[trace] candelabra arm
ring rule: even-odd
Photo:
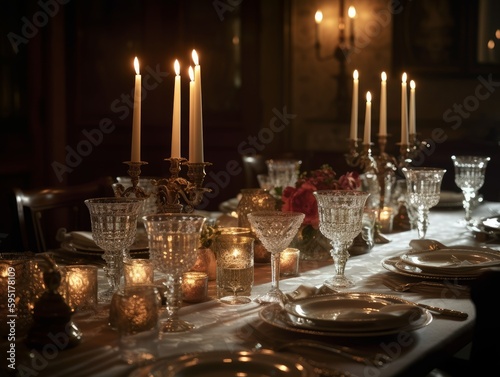
[[[143,188],[138,185],[140,177],[141,171],[141,166],[149,163],[143,161],[137,162],[130,161],[126,161],[123,163],[128,165],[128,169],[127,172],[131,179],[131,183],[132,185],[125,189],[125,187],[121,184],[116,184],[113,188],[115,197],[128,197],[133,195],[137,198],[148,198],[151,194],[146,192]]]

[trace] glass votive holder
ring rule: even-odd
[[[379,215],[379,219],[380,231],[383,233],[391,233],[393,229],[393,225],[394,213],[393,209],[390,207],[384,207],[380,210]]]
[[[151,259],[128,259],[123,262],[124,274],[124,282],[125,286],[145,284],[154,284],[154,267]]]
[[[73,311],[80,311],[95,310],[97,305],[98,285],[97,278],[98,266],[86,265],[70,265],[64,267],[63,290],[63,296],[66,302]]]
[[[254,279],[254,238],[252,237],[237,235],[227,235],[218,236],[214,242],[217,264],[217,274],[216,278],[217,292],[217,297],[221,302],[229,304],[240,304],[252,302],[250,297]]]
[[[280,253],[280,276],[296,276],[299,274],[299,270],[300,250],[296,248],[287,248]]]
[[[159,292],[156,286],[152,285],[136,285],[123,287],[115,292],[111,301],[110,314],[110,318],[119,335],[119,343],[121,358],[128,364],[135,364],[154,360],[158,354],[158,328],[159,312],[161,304],[161,300]]]
[[[185,302],[194,303],[205,301],[208,297],[208,275],[203,272],[190,271],[183,273],[182,278],[182,297]]]

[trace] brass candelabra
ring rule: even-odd
[[[202,186],[206,175],[205,171],[205,167],[213,164],[206,162],[190,162],[183,158],[166,158],[165,161],[170,161],[170,177],[156,179],[152,179],[151,182],[155,192],[147,192],[144,188],[139,185],[139,181],[141,170],[141,166],[147,164],[147,162],[124,162],[130,166],[127,172],[131,178],[132,185],[126,189],[123,185],[117,184],[115,188],[115,196],[120,197],[133,196],[148,199],[153,193],[156,197],[156,207],[158,213],[190,213],[194,211],[195,207],[201,203],[204,193],[208,192],[211,190]],[[187,166],[187,177],[182,177],[180,174],[183,166]]]

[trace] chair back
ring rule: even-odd
[[[66,228],[68,232],[75,230],[90,230],[90,216],[83,200],[95,197],[107,197],[114,196],[112,188],[113,181],[112,177],[104,177],[97,180],[83,184],[61,187],[51,187],[23,190],[19,188],[14,188],[20,238],[19,243],[25,251],[42,252],[59,247],[59,242],[56,238],[57,233],[60,228]]]

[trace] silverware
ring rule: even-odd
[[[470,289],[468,286],[438,282],[424,281],[414,282],[400,283],[392,280],[384,280],[384,284],[395,291],[402,292],[409,291],[411,288],[421,286],[435,287],[446,288],[451,290],[455,290],[455,289],[463,291],[469,291]]]
[[[439,314],[443,315],[460,319],[465,319],[468,317],[468,313],[463,312],[456,310],[438,307],[420,303],[414,303],[417,305],[428,310],[439,313]]]

